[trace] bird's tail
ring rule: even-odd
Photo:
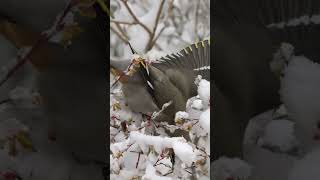
[[[210,39],[208,39],[191,45],[187,47],[180,51],[180,52],[168,55],[164,57],[160,58],[159,62],[161,63],[160,69],[164,70],[166,67],[173,68],[189,69],[192,70],[196,75],[200,75],[205,79],[210,80]]]
[[[320,1],[314,0],[271,0],[269,1],[263,0],[265,4],[263,10],[263,21],[266,26],[270,29],[275,39],[277,39],[282,42],[287,42],[291,44],[295,47],[295,53],[298,55],[304,55],[312,59],[320,59]]]
[[[320,40],[320,0],[245,0],[241,1],[227,0],[215,0],[213,12],[213,18],[219,20],[219,19],[226,20],[226,19],[235,23],[248,23],[262,26],[269,29],[276,44],[278,46],[280,42],[288,42],[294,46],[296,54],[305,55],[313,59],[320,59]]]

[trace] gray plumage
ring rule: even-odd
[[[205,66],[210,67],[209,43],[207,39],[206,41],[195,44],[177,53],[160,58],[158,61],[148,65],[149,74],[147,71],[142,65],[136,68],[136,73],[129,78],[127,82],[123,83],[123,93],[130,108],[135,112],[150,113],[160,110],[165,103],[172,101],[172,104],[167,108],[157,117],[156,121],[165,121],[170,124],[174,124],[174,117],[176,112],[185,110],[187,100],[197,94],[196,87],[194,81],[197,75],[202,75],[205,79],[210,80],[210,72],[208,69],[204,70],[195,70]],[[186,137],[188,133],[184,132],[179,132],[172,135],[175,136],[183,135]]]
[[[320,1],[316,0],[245,0],[241,1],[225,0],[216,0],[213,11],[213,16],[215,20],[214,25],[216,21],[223,20],[228,22],[232,21],[235,23],[242,23],[267,27],[271,34],[269,38],[275,41],[274,46],[278,47],[281,42],[287,42],[294,45],[296,55],[304,55],[320,63],[320,45],[316,44],[320,41],[320,25],[309,20],[309,24],[307,18],[313,18],[320,14]],[[301,18],[304,16],[305,21],[300,23],[299,25],[293,26],[288,25],[289,21],[295,19]],[[281,22],[285,23],[283,28],[272,27],[267,26],[273,23],[276,24]]]
[[[280,84],[269,68],[268,62],[272,60],[272,54],[274,50],[271,39],[268,38],[268,31],[263,28],[254,25],[241,23],[237,24],[224,21],[220,24],[217,23],[213,31],[215,35],[213,46],[214,52],[214,75],[214,82],[218,91],[214,91],[213,98],[213,105],[217,108],[213,108],[213,130],[213,149],[214,159],[224,155],[232,157],[237,156],[242,156],[242,140],[248,122],[250,118],[273,107],[279,103],[278,90]]]

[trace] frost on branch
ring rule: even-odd
[[[146,53],[148,57],[145,59],[154,59],[170,53],[174,53],[195,42],[208,38],[210,34],[210,1],[206,0],[200,1],[191,1],[187,3],[183,0],[163,0],[155,1],[149,0],[145,1],[139,0],[134,1],[118,0],[112,0],[110,3],[114,16],[111,20],[110,29],[110,44],[110,58],[117,60],[130,60],[131,52],[127,44],[129,41],[135,49],[141,54]]]
[[[205,177],[209,177],[210,149],[210,117],[210,111],[207,100],[209,99],[210,93],[209,88],[204,88],[200,85],[198,89],[203,95],[190,98],[186,106],[186,112],[177,112],[175,118],[176,125],[170,125],[167,123],[153,121],[153,116],[143,115],[133,112],[128,108],[124,102],[123,96],[120,89],[114,90],[116,92],[111,96],[110,123],[110,149],[112,153],[111,158],[111,174],[112,179],[141,177],[147,179],[152,176],[160,178],[173,178],[182,177],[189,178],[192,176]],[[166,130],[173,132],[177,129],[181,129],[189,132],[192,138],[188,141],[182,137],[170,137],[166,134]],[[191,106],[195,101],[199,101],[204,108],[198,109]],[[201,80],[199,84],[205,84],[205,87],[209,87],[211,83],[205,80]],[[160,112],[154,112],[154,116]]]

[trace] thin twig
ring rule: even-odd
[[[138,155],[138,159],[136,163],[136,168],[137,170],[138,166],[140,160],[141,152],[139,152]]]
[[[164,2],[166,1],[162,0],[159,7],[156,17],[155,22],[152,33],[150,35],[149,42],[147,43],[147,47],[146,49],[147,51],[151,49],[153,46],[155,42],[154,39],[153,41],[156,32],[157,26],[158,28],[159,21],[161,14],[164,4]]]
[[[196,4],[195,15],[195,19],[194,32],[197,37],[198,35],[198,30],[197,32],[198,28],[198,19],[199,13],[198,13],[200,5],[200,1],[197,1]]]
[[[164,176],[166,176],[173,173],[173,170],[171,170],[171,171],[163,175]]]
[[[113,31],[121,40],[127,44],[130,42],[126,39],[124,38],[126,37],[124,37],[116,30],[111,26],[110,27],[111,31]]]
[[[122,35],[127,39],[129,39],[129,38],[121,27],[119,23],[115,23],[116,25],[116,26]]]
[[[134,25],[138,23],[136,22],[127,22],[114,20],[110,20],[110,22],[115,23],[129,25]]]
[[[129,13],[131,15],[135,22],[141,26],[147,31],[150,36],[152,35],[152,33],[148,27],[140,21],[137,17],[133,12],[129,5],[128,4],[127,0],[121,0],[125,6]]]
[[[64,25],[62,22],[68,13],[72,8],[72,4],[73,6],[74,4],[71,0],[64,10],[61,17],[59,19],[56,28],[52,33],[48,35],[46,34],[42,34],[35,44],[31,49],[25,56],[20,59],[19,57],[18,59],[18,63],[14,65],[12,69],[10,69],[3,79],[1,79],[0,83],[0,87],[21,67],[27,62],[28,62],[31,56],[44,42],[46,42],[56,33],[62,30],[64,26]]]
[[[162,165],[166,167],[171,169],[172,167],[170,165],[162,163],[163,162],[160,162],[155,166]]]
[[[160,36],[162,32],[163,32],[166,27],[165,25],[160,31],[156,37],[157,38],[153,38],[155,39],[150,43],[149,47],[150,45],[150,49],[153,47]]]

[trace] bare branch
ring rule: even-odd
[[[153,34],[153,37],[155,33],[158,25],[161,14],[163,7],[165,1],[163,0],[162,0],[158,10],[156,18],[155,23],[152,34]]]
[[[195,14],[195,20],[194,31],[196,36],[198,36],[198,30],[197,32],[198,28],[197,30],[198,26],[198,23],[199,13],[198,13],[200,5],[200,1],[197,1],[196,5]]]
[[[138,166],[140,160],[141,152],[138,153],[138,158],[136,164],[136,168],[137,170]]]
[[[136,22],[127,22],[114,20],[110,20],[110,22],[115,23],[129,25],[134,25],[138,23]]]
[[[147,31],[150,36],[151,36],[152,33],[148,27],[140,21],[137,17],[133,12],[129,5],[128,4],[127,0],[121,0],[124,4],[130,15],[131,15],[135,22],[141,26]]]
[[[146,49],[147,51],[151,49],[153,46],[156,40],[157,38],[158,40],[158,36],[155,40],[153,40],[156,32],[157,26],[158,28],[159,21],[161,14],[164,4],[164,2],[166,1],[162,0],[159,7],[155,21],[154,27],[152,33],[150,35],[149,42],[147,43],[147,47]]]
[[[150,49],[153,47],[160,36],[163,31],[166,27],[164,26],[160,31],[158,34],[150,44]]]
[[[123,36],[128,40],[129,38],[126,34],[122,28],[119,23],[116,23],[115,22],[116,26]]]
[[[18,57],[18,62],[6,73],[4,77],[1,77],[0,83],[0,87],[14,74],[27,62],[34,57],[35,53],[37,53],[38,50],[48,42],[48,40],[58,32],[59,32],[64,29],[64,24],[62,23],[65,18],[75,4],[71,1],[69,3],[63,11],[61,16],[60,17],[57,22],[57,27],[56,25],[54,31],[48,34],[46,34],[40,35],[39,39],[36,40],[36,41],[29,52],[25,55],[22,57]]]
[[[130,42],[124,37],[116,30],[111,26],[110,25],[110,29],[123,41],[127,44]]]

